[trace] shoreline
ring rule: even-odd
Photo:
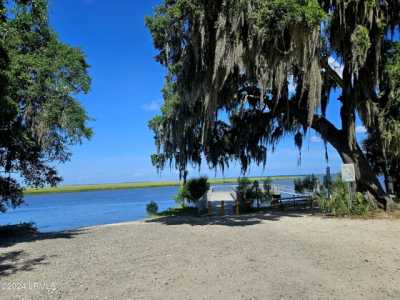
[[[163,219],[190,220],[194,221],[194,225],[197,220],[199,224],[205,221],[212,219],[216,220],[249,218],[257,219],[261,215],[277,215],[286,216],[284,211],[267,210],[263,212],[244,213],[238,216],[234,214],[203,216],[179,215],[164,216],[160,215],[151,217],[149,216],[135,220],[117,222],[111,223],[91,225],[68,229],[46,232],[38,230],[38,234],[47,235],[70,233],[87,230],[93,230],[112,227],[135,225],[143,225],[147,223],[155,223]],[[400,214],[392,214],[392,215],[384,213],[380,214],[374,214],[366,216],[336,217],[330,217],[319,212],[315,213],[307,212],[300,212],[309,218],[325,218],[325,220],[350,221],[362,221],[366,222],[383,221],[391,221],[398,222],[400,219]],[[295,209],[294,214],[297,212]]]
[[[58,193],[73,193],[95,191],[117,190],[130,189],[148,188],[169,187],[179,186],[182,183],[178,181],[162,181],[156,182],[135,182],[127,183],[105,184],[74,185],[69,185],[52,188],[27,188],[24,192],[24,196],[31,195],[47,194]],[[281,176],[251,177],[247,177],[253,181],[258,180],[260,181],[268,178],[272,180],[289,179],[287,180],[299,178],[306,175],[295,175],[293,176],[289,175],[287,176],[283,175]],[[220,185],[233,183],[237,183],[237,178],[226,178],[224,179],[209,179],[209,184]]]

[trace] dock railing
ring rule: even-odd
[[[272,184],[270,190],[272,196],[271,207],[298,207],[306,205],[313,207],[313,202],[314,200],[313,193],[301,194],[295,192],[291,187],[287,186],[283,186]],[[235,190],[233,184],[231,190],[217,191],[214,187],[210,188],[209,192],[205,194],[202,198],[197,204],[200,213],[206,211],[210,214],[214,210],[213,207],[220,208],[220,210],[225,212],[226,208],[231,206],[235,207],[238,206]],[[290,195],[287,198],[286,195]],[[281,196],[285,195],[285,197]]]

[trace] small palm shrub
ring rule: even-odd
[[[263,192],[258,181],[256,180],[255,180],[252,185],[252,187],[254,195],[254,200],[256,201],[257,205],[257,207],[260,207],[263,199]]]
[[[351,197],[347,187],[345,183],[339,179],[332,183],[332,189],[330,197],[327,194],[323,193],[317,195],[317,201],[319,205],[322,212],[330,215],[337,216],[362,215],[366,215],[370,211],[376,208],[374,204],[367,200],[362,193],[356,193],[354,198],[351,202]]]
[[[262,203],[270,205],[272,201],[272,181],[270,178],[266,178],[265,180],[264,178],[263,185],[262,202]]]
[[[325,194],[321,194],[317,195],[317,200],[319,204],[320,208],[323,213],[330,214],[336,216],[344,216],[350,214],[350,208],[349,206],[350,196],[345,183],[341,182],[335,182],[332,187],[332,194],[329,196]]]
[[[272,181],[268,178],[264,180],[262,185],[263,189],[260,188],[260,184],[257,180],[252,182],[252,181],[245,177],[243,177],[238,179],[238,184],[236,188],[236,198],[239,204],[240,210],[245,212],[250,211],[253,206],[254,202],[256,202],[258,207],[260,207],[261,203],[266,204],[270,204],[272,200]]]
[[[147,204],[146,209],[148,214],[151,215],[156,215],[158,212],[158,204],[156,202],[152,201],[151,202]]]
[[[200,200],[201,196],[202,198],[205,193],[207,193],[210,188],[210,184],[208,182],[208,178],[206,177],[198,177],[200,178],[196,178],[188,180],[186,184],[187,191],[187,195],[189,202],[194,203],[195,203]]]
[[[190,203],[195,203],[199,201],[203,196],[206,192],[207,193],[210,188],[210,184],[208,182],[208,178],[206,177],[200,177],[198,178],[194,178],[187,181],[186,184],[182,185],[178,191],[177,195],[175,197],[175,201],[182,207],[186,205],[186,200]]]
[[[355,201],[353,202],[352,209],[352,214],[359,215],[365,215],[372,210],[374,210],[377,208],[375,204],[369,201],[365,198],[363,194],[358,192],[359,193],[356,193]]]
[[[252,183],[248,178],[244,177],[238,179],[238,185],[236,188],[236,198],[240,207],[241,211],[246,211],[250,210],[254,202],[257,198],[257,193],[255,189],[257,186]]]

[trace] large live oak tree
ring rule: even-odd
[[[184,174],[189,163],[200,165],[203,155],[210,167],[226,167],[231,160],[239,159],[245,171],[250,163],[266,164],[268,146],[274,147],[287,134],[293,135],[297,146],[301,148],[306,131],[311,128],[318,132],[324,140],[335,148],[344,162],[355,164],[358,190],[371,193],[382,207],[389,202],[386,191],[392,189],[394,172],[389,163],[399,157],[400,132],[399,99],[399,53],[396,38],[400,21],[400,0],[319,0],[165,0],[156,10],[154,16],[147,18],[147,24],[152,34],[155,46],[160,51],[156,59],[168,69],[164,91],[164,104],[161,115],[151,120],[150,125],[154,132],[158,151],[152,158],[155,165],[162,170],[168,162]],[[375,146],[368,151],[379,159],[375,162],[356,141],[356,117],[358,113]],[[337,128],[325,113],[329,100],[340,101],[341,126]],[[377,178],[381,174],[385,176],[387,190],[383,188]],[[331,96],[334,90],[340,91],[340,97],[335,99]],[[335,69],[333,62],[342,67],[343,71]],[[221,112],[226,112],[229,118],[221,118]]]
[[[64,162],[70,158],[68,147],[90,137],[93,132],[87,126],[88,117],[78,101],[73,97],[82,92],[87,93],[91,84],[87,71],[88,67],[82,52],[61,42],[49,25],[47,0],[18,0],[8,1],[0,0],[0,211],[5,211],[8,206],[15,207],[23,201],[21,182],[31,186],[55,185],[61,180],[52,163]]]

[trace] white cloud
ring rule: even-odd
[[[162,105],[162,101],[160,100],[155,100],[148,103],[143,104],[141,108],[145,111],[156,112],[156,111],[160,111]]]
[[[357,126],[356,129],[356,133],[359,134],[366,134],[367,132],[367,130],[365,126]]]
[[[340,63],[332,57],[329,57],[328,62],[328,63],[338,74],[342,79],[343,75],[344,65]]]
[[[311,142],[314,143],[318,143],[322,142],[322,139],[320,137],[316,136],[312,136],[310,139]]]

